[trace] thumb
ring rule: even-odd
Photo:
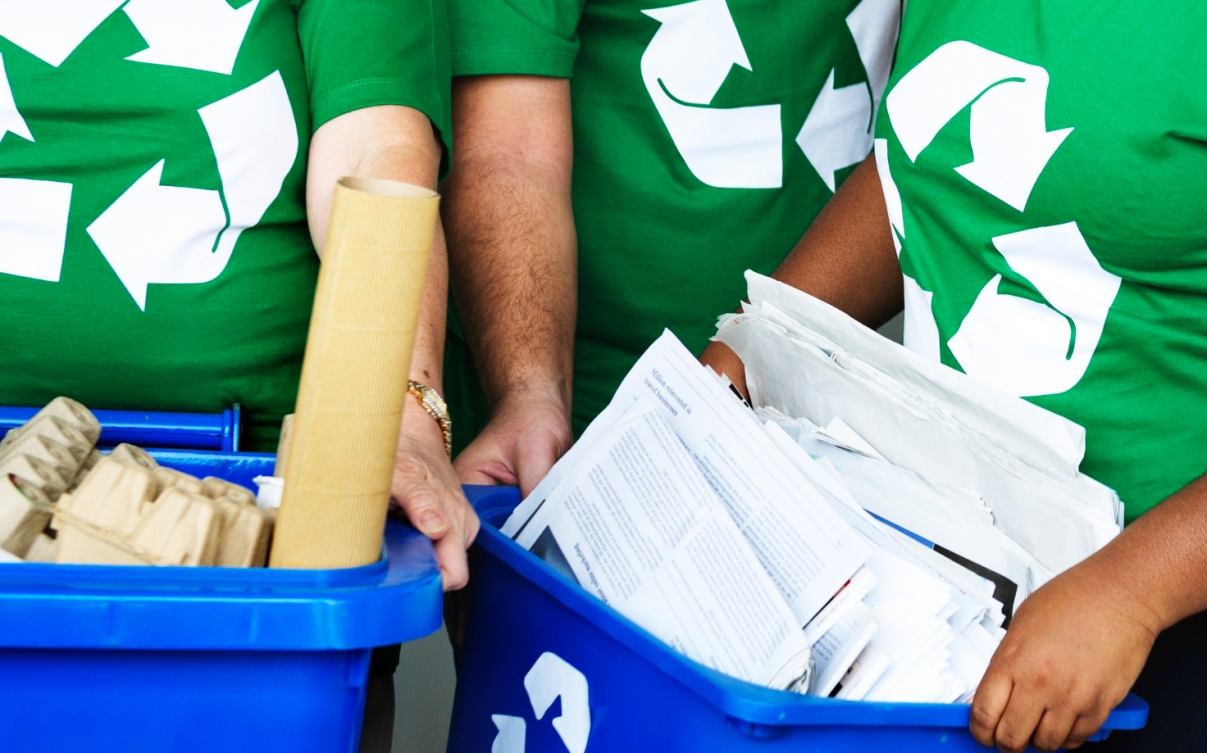
[[[434,540],[438,540],[446,535],[450,528],[450,523],[434,495],[428,494],[410,494],[397,499],[413,526],[426,536]]]
[[[467,465],[455,464],[454,468],[461,483],[467,485],[496,485],[500,482],[480,468]]]
[[[513,485],[517,483],[516,475],[512,469],[512,465],[501,458],[497,448],[485,444],[481,437],[464,450],[454,461],[453,466],[459,480],[464,484],[493,485]]]
[[[518,479],[522,496],[526,498],[535,487],[551,470],[557,459],[556,452],[550,449],[546,452],[541,452],[527,457],[521,458],[518,471]]]
[[[974,738],[983,746],[990,747],[996,745],[996,733],[998,725],[1012,695],[1013,683],[1011,675],[992,663],[977,689],[973,699],[970,717],[970,730]]]

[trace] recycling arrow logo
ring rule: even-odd
[[[279,193],[297,157],[299,142],[292,106],[279,70],[249,86],[197,110],[217,162],[221,191],[162,185],[167,156],[157,161],[87,227],[88,233],[139,308],[145,312],[148,286],[153,283],[197,284],[214,280],[226,267],[241,232],[258,224]],[[126,58],[132,64],[184,68],[230,76],[261,0],[252,0],[236,10],[221,0],[0,0],[0,35],[56,69],[102,24],[120,9],[147,43],[147,48]],[[56,282],[60,278],[73,185],[68,183],[0,177],[0,273]],[[36,139],[18,108],[0,55],[0,138],[8,131],[32,143]]]
[[[693,175],[708,186],[751,190],[783,187],[783,143],[780,103],[723,109],[711,105],[734,65],[753,70],[726,0],[695,0],[687,3],[642,11],[661,23],[642,56],[640,66],[643,83],[679,153]],[[871,126],[889,75],[899,27],[900,0],[864,0],[845,18],[868,77],[867,83],[834,89],[835,73],[833,69],[794,140],[831,191],[836,189],[836,172],[862,161],[872,148]]]
[[[1019,396],[1057,394],[1071,389],[1083,377],[1100,340],[1108,313],[1121,286],[1121,278],[1101,267],[1075,222],[1057,225],[1031,228],[991,238],[993,246],[1003,257],[1017,280],[1035,289],[1047,303],[999,292],[1002,275],[996,275],[983,287],[947,347],[966,373]],[[970,138],[974,161],[953,169],[964,179],[1022,213],[1040,175],[1073,128],[1047,131],[1046,106],[1049,75],[1043,67],[1027,64],[961,40],[941,46],[899,80],[885,102],[895,135],[912,164],[950,120],[971,103]],[[906,346],[939,360],[939,334],[932,307],[934,295],[906,275]],[[875,140],[877,163],[898,255],[907,233],[901,196],[890,170],[886,139]]]
[[[556,699],[561,698],[561,715],[551,721],[568,753],[585,753],[591,728],[588,682],[584,674],[556,654],[546,651],[537,660],[525,676],[523,683],[537,721],[542,720]],[[525,753],[527,723],[524,717],[500,714],[495,714],[491,717],[497,731],[490,753]]]

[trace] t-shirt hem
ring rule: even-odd
[[[452,76],[489,75],[534,75],[564,78],[571,78],[576,57],[576,53],[501,46],[477,46],[471,47],[454,48],[452,52]]]

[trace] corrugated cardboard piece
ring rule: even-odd
[[[325,251],[317,288],[286,468],[285,485],[270,561],[272,568],[334,568],[364,565],[379,559],[412,350],[439,205],[438,194],[423,188],[389,181],[343,178],[336,187]]]

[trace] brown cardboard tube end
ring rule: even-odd
[[[343,188],[368,194],[386,197],[405,199],[438,199],[438,194],[430,189],[406,183],[382,179],[349,176],[340,179],[337,184]]]

